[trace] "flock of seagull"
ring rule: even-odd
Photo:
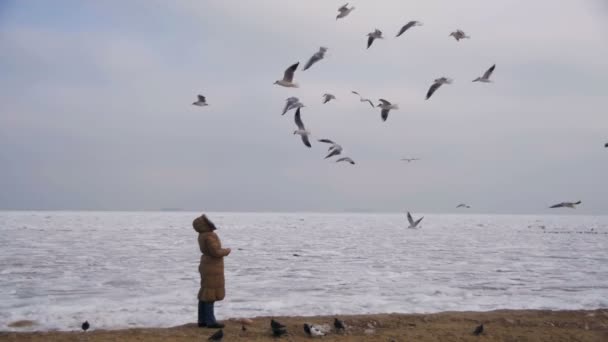
[[[295,108],[294,120],[297,128],[292,134],[300,136],[303,143],[309,149],[312,145],[310,139],[311,132],[307,129],[302,120],[301,108],[306,107],[297,97],[293,96],[286,99],[282,114],[284,115]],[[388,118],[390,111],[399,109],[398,104],[379,98],[377,106],[371,99],[363,97],[359,92],[353,90],[351,93],[359,97],[360,102],[367,103],[373,108],[379,108],[381,120],[385,122]],[[284,72],[282,79],[276,80],[273,84],[288,88],[298,88],[299,84],[294,81],[295,74],[301,62],[296,62],[288,67]],[[429,100],[441,86],[452,84],[453,80],[447,77],[436,78],[427,91],[425,99]],[[309,69],[315,64],[323,60],[329,48],[321,46],[308,60],[302,70],[305,71]],[[332,140],[324,138],[317,141],[330,145],[325,159],[340,156],[343,151],[342,146]],[[496,68],[496,64],[493,64],[480,76],[472,80],[472,82],[491,83],[491,77]],[[384,39],[383,32],[377,28],[367,34],[367,48],[368,50],[377,39]],[[395,38],[399,37],[414,27],[423,25],[421,21],[413,20],[403,25],[397,33]],[[356,8],[347,3],[339,8],[336,20],[344,19]],[[462,40],[472,38],[460,28],[450,33],[448,37],[452,37],[458,42]],[[565,202],[554,205],[549,208],[573,208],[582,202]],[[199,94],[193,105],[200,106],[208,106],[205,96]],[[324,93],[322,97],[322,103],[326,104],[337,98],[332,93]],[[345,162],[355,166],[355,161],[347,156],[336,158],[336,163]],[[408,211],[407,217],[410,224],[409,228],[416,228],[422,219],[414,221]],[[401,160],[409,163],[421,159],[417,158],[402,158]],[[461,203],[455,208],[470,208],[468,204]],[[608,148],[608,141],[604,146]]]

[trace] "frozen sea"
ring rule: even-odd
[[[358,314],[365,313],[426,313],[450,310],[539,309],[592,309],[608,307],[608,216],[509,216],[485,215],[425,215],[421,229],[408,229],[404,214],[211,213],[224,247],[232,248],[232,254],[225,259],[227,298],[216,306],[217,318],[270,315]],[[195,322],[199,280],[197,235],[190,224],[198,213],[166,212],[0,212],[0,330],[15,330],[8,327],[9,322],[26,319],[37,321],[34,330],[56,329],[65,330],[78,329],[82,321],[89,320],[94,328],[163,327]]]

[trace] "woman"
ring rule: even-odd
[[[199,266],[199,272],[201,276],[201,286],[198,295],[198,326],[210,328],[223,328],[224,324],[217,322],[214,315],[214,302],[223,300],[225,296],[225,291],[224,270],[223,257],[227,256],[231,253],[231,248],[221,248],[221,242],[214,230],[218,229],[204,214],[193,221],[193,228],[199,233],[198,238],[199,246],[202,254]]]

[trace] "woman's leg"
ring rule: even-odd
[[[214,302],[207,302],[206,305],[206,309],[207,327],[212,328],[223,328],[224,324],[217,322],[214,315]]]
[[[201,327],[205,327],[207,324],[206,307],[206,303],[202,301],[199,300],[198,303],[198,326]]]

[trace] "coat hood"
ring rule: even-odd
[[[199,217],[196,218],[193,222],[193,227],[196,232],[201,233],[211,232],[217,229],[215,225],[214,225],[204,214]]]

